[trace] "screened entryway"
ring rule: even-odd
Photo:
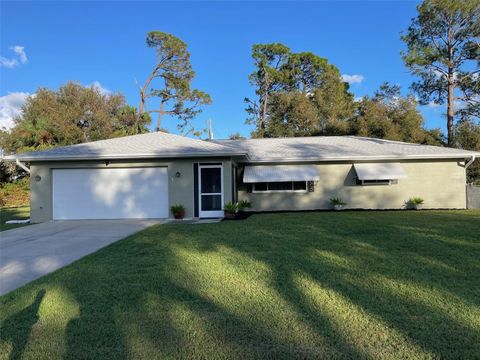
[[[199,165],[199,217],[224,217],[223,206],[224,202],[223,187],[223,168],[221,164],[219,165]]]

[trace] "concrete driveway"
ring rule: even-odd
[[[64,266],[107,245],[126,237],[147,227],[162,222],[162,220],[83,220],[81,221],[58,221],[38,224],[0,232],[0,295],[5,294],[29,282]]]

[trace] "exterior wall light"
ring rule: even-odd
[[[180,178],[181,176],[181,174],[178,170],[175,174],[176,179],[177,178]]]
[[[40,182],[42,178],[41,177],[40,175],[36,175],[35,177],[35,181],[38,182]]]

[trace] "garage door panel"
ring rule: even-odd
[[[145,218],[168,218],[168,183],[167,168],[155,168],[120,168],[98,169],[53,169],[53,218],[57,220],[64,219],[100,219]]]

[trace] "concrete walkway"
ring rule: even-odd
[[[164,222],[160,220],[83,220],[81,221],[58,221],[38,224],[0,232],[0,295],[5,294],[27,283],[64,266],[107,245],[133,234],[149,226]]]

